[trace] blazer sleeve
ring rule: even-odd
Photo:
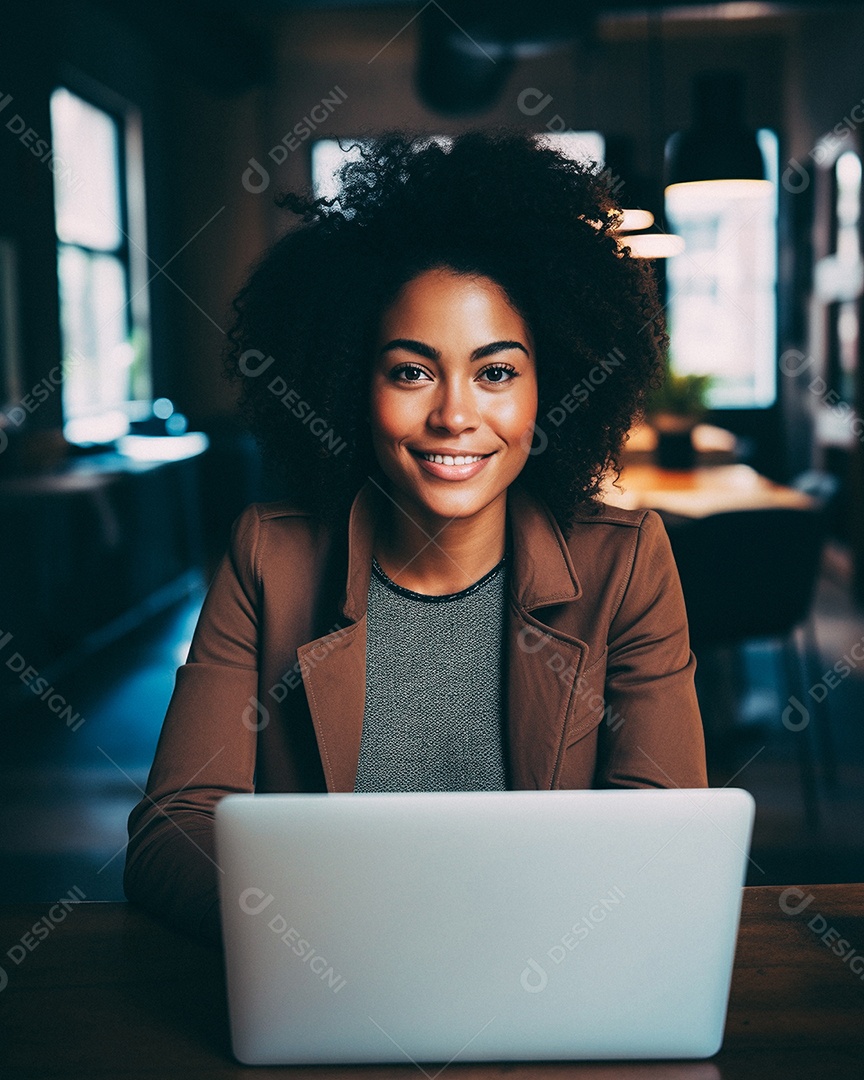
[[[165,717],[144,796],[129,814],[124,888],[127,898],[176,928],[216,943],[221,941],[218,901],[219,874],[214,848],[213,819],[215,805],[224,794],[254,791],[257,717],[250,710],[257,701],[259,600],[256,561],[259,545],[260,521],[256,505],[251,503],[232,524],[229,546],[213,576],[195,629],[186,662],[177,670],[174,689]]]
[[[708,787],[703,726],[694,683],[696,660],[690,648],[688,626],[683,593],[668,534],[661,517],[654,510],[647,510],[640,524],[630,572],[619,605],[610,625],[605,688],[606,718],[600,726],[594,787]]]

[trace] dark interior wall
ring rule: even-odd
[[[92,2],[18,8],[7,16],[0,47],[4,83],[0,89],[14,98],[0,118],[0,230],[20,240],[25,384],[32,384],[59,361],[51,173],[2,124],[12,108],[47,138],[49,91],[69,64],[136,103],[143,112],[152,281],[150,285],[155,388],[199,424],[231,413],[234,393],[219,374],[231,299],[256,255],[293,220],[272,206],[276,190],[308,185],[310,139],[301,139],[278,166],[267,153],[337,86],[345,100],[318,124],[313,134],[350,134],[403,125],[433,133],[502,121],[536,129],[597,128],[633,147],[633,170],[645,174],[658,166],[659,138],[689,122],[691,75],[705,67],[734,66],[746,74],[749,123],[778,128],[786,152],[802,154],[862,96],[857,58],[864,39],[864,12],[844,10],[842,25],[826,11],[705,24],[692,19],[665,19],[662,43],[645,20],[601,21],[597,41],[569,45],[518,61],[494,109],[454,118],[434,114],[419,102],[413,81],[419,10],[398,6],[291,12],[260,18],[260,51],[239,48],[227,14],[196,22],[167,7],[157,17],[127,16]],[[268,189],[255,194],[242,181],[252,157],[272,165]],[[30,418],[33,426],[59,426],[59,397],[55,395]],[[519,109],[520,93],[529,87],[549,96],[549,103],[531,117]],[[222,37],[207,41],[216,21]]]
[[[239,95],[217,94],[185,75],[178,74],[166,128],[166,142],[170,159],[170,199],[178,222],[166,260],[176,255],[167,270],[176,283],[167,282],[178,330],[172,349],[182,359],[177,368],[173,389],[180,407],[198,425],[232,412],[235,397],[231,386],[222,376],[220,363],[231,318],[230,303],[251,264],[272,239],[269,206],[263,197],[252,197],[241,184],[248,159],[258,151],[265,88],[256,86]]]
[[[85,93],[91,80],[136,105],[142,116],[147,214],[148,268],[154,396],[167,395],[193,419],[230,410],[232,401],[214,373],[222,340],[226,317],[212,297],[223,297],[234,288],[240,272],[266,241],[256,203],[248,203],[242,216],[224,194],[230,187],[231,155],[241,161],[258,114],[254,68],[247,62],[241,88],[217,86],[220,70],[230,70],[233,58],[229,47],[221,53],[204,47],[194,25],[179,19],[169,33],[171,12],[165,13],[166,31],[162,38],[153,23],[140,23],[99,4],[80,2],[68,4],[19,5],[5,17],[0,43],[1,97],[12,96],[0,115],[0,234],[14,238],[18,245],[23,388],[31,387],[59,363],[61,354],[57,289],[52,172],[6,125],[18,113],[41,139],[50,140],[49,95],[59,82]],[[61,427],[61,399],[56,393],[26,418],[26,429]],[[209,218],[220,224],[207,235]],[[177,53],[188,50],[189,62]]]
[[[787,118],[791,154],[805,159],[821,136],[834,128],[864,96],[864,10],[860,4],[847,4],[820,12],[801,13],[791,25],[789,32],[789,79],[787,87]]]
[[[710,31],[694,22],[671,24],[664,29],[662,42],[644,19],[620,26],[601,20],[596,40],[565,45],[546,54],[519,59],[494,109],[455,118],[432,113],[417,99],[413,78],[418,33],[416,20],[409,24],[401,7],[369,10],[293,12],[277,21],[274,47],[277,51],[276,80],[267,126],[275,140],[292,127],[319,99],[338,83],[347,98],[321,125],[320,133],[349,132],[385,124],[410,124],[425,130],[461,130],[486,123],[511,122],[542,130],[559,115],[567,128],[596,128],[635,139],[638,161],[646,168],[652,161],[651,140],[689,122],[692,74],[706,67],[730,65],[745,72],[748,88],[748,117],[753,124],[781,125],[784,117],[784,67],[788,27],[780,21],[726,23]],[[552,99],[533,117],[519,109],[520,91],[534,87]],[[309,155],[295,150],[282,170],[287,179],[301,178]],[[656,80],[663,101],[651,101]]]
[[[21,116],[40,138],[50,142],[49,94],[61,81],[74,89],[79,75],[94,80],[138,105],[142,112],[147,158],[147,180],[151,204],[159,206],[164,169],[156,66],[148,45],[118,19],[85,4],[74,6],[18,6],[4,14],[4,29],[0,42],[0,61],[5,83],[3,90],[13,98],[0,117],[0,232],[18,241],[19,254],[22,376],[25,389],[34,385],[61,360],[53,204],[53,177],[50,167],[23,142],[8,127],[14,113]],[[28,426],[50,428],[62,425],[60,394],[54,394],[28,417]],[[154,289],[152,311],[154,337],[171,339],[165,308]],[[155,228],[149,238],[151,254],[158,259],[165,231]],[[160,356],[155,363],[170,366],[167,357]]]
[[[275,237],[295,219],[272,208],[272,193],[278,189],[306,187],[310,179],[310,147],[313,136],[362,134],[386,126],[455,133],[476,125],[503,122],[538,130],[595,128],[607,133],[612,169],[628,174],[621,196],[626,205],[640,205],[645,191],[637,182],[660,172],[664,137],[691,122],[693,75],[706,68],[733,68],[745,75],[747,123],[774,128],[780,136],[781,166],[797,155],[805,158],[820,133],[830,130],[864,94],[857,59],[864,41],[864,14],[856,4],[807,12],[799,8],[752,18],[700,20],[668,12],[662,24],[643,18],[601,20],[594,40],[576,42],[517,62],[494,108],[461,116],[443,116],[429,110],[418,98],[413,78],[420,30],[415,10],[394,7],[289,12],[276,19],[273,30],[274,74],[262,96],[253,156],[269,170],[269,186],[258,195],[233,190],[239,216],[255,217],[254,203],[265,203],[269,235]],[[716,413],[713,419],[753,439],[755,467],[781,481],[813,465],[806,399],[791,381],[780,379],[778,403],[772,410]],[[796,259],[808,259],[809,195],[782,190],[781,194],[781,235],[786,246],[781,264],[781,302],[778,351],[799,346],[806,331],[806,296],[795,294]],[[318,121],[309,122],[314,107],[329,96],[344,99]],[[532,116],[520,109],[520,94],[531,89],[531,102],[549,101]],[[203,366],[210,362],[203,341],[192,353]],[[267,155],[287,135],[288,149],[272,158]],[[291,140],[289,133],[302,124],[315,130]]]
[[[625,205],[645,205],[644,196],[653,194],[656,213],[661,194],[659,184],[639,184],[662,170],[662,146],[667,135],[691,121],[692,77],[703,68],[732,67],[745,73],[748,121],[753,125],[773,127],[784,137],[786,70],[790,23],[779,19],[716,22],[707,25],[691,20],[667,21],[662,32],[643,18],[625,22],[601,21],[595,39],[575,42],[517,61],[493,109],[456,116],[441,115],[424,106],[414,85],[420,23],[399,6],[373,9],[298,11],[282,15],[273,25],[274,74],[259,127],[259,145],[254,156],[269,172],[269,187],[259,195],[237,192],[238,211],[257,200],[267,204],[273,237],[296,219],[272,208],[275,189],[303,189],[310,183],[310,148],[314,138],[327,135],[359,135],[387,127],[402,127],[429,133],[457,133],[478,125],[505,123],[536,131],[598,129],[608,136],[610,169],[626,181],[619,193]],[[731,417],[727,413],[717,419],[752,437],[758,456],[753,463],[763,471],[780,477],[786,472],[785,443],[779,408]],[[203,338],[193,354],[206,364],[208,354]],[[330,97],[344,99],[315,113],[315,107]],[[284,138],[285,149],[271,153]],[[290,138],[299,125],[301,135]]]
[[[53,216],[45,211],[52,207],[53,190],[50,169],[12,131],[33,129],[41,140],[50,139],[49,101],[54,48],[49,35],[35,36],[22,12],[11,13],[0,41],[0,69],[3,73],[0,99],[4,101],[0,121],[0,234],[16,240],[19,281],[20,360],[22,385],[27,388],[59,361],[60,353]],[[60,425],[60,401],[55,393],[28,420],[29,425],[48,428]],[[22,49],[22,38],[28,47]]]

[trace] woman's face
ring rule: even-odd
[[[391,482],[424,515],[447,519],[471,517],[506,495],[506,490],[521,471],[529,455],[538,403],[534,341],[527,324],[510,305],[502,288],[488,277],[467,277],[442,268],[425,271],[404,285],[382,317],[373,361],[370,413],[373,444],[378,461]],[[443,464],[424,460],[422,454],[448,455]],[[469,456],[470,463],[450,463],[450,455]]]

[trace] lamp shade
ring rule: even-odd
[[[665,150],[665,183],[667,187],[676,184],[710,180],[766,180],[764,161],[755,133],[745,126],[743,112],[743,80],[738,72],[707,72],[699,75],[694,84],[694,122],[689,130],[676,132],[667,140]]]

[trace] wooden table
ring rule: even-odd
[[[701,423],[694,426],[692,433],[692,443],[700,464],[707,465],[734,463],[738,458],[739,447],[738,440],[732,432],[715,425]],[[648,422],[642,422],[629,430],[624,446],[623,461],[627,463],[652,463],[656,454],[658,439],[656,430]]]
[[[354,1075],[372,1080],[444,1074],[445,1066],[383,1065],[281,1068],[240,1066],[231,1057],[221,952],[167,930],[130,905],[119,903],[81,903],[46,930],[51,904],[6,905],[0,915],[0,1076],[7,1080],[42,1077],[168,1080],[215,1080],[244,1076],[260,1080],[285,1075],[326,1080]],[[635,1077],[669,1080],[799,1080],[835,1080],[864,1077],[864,973],[857,970],[864,952],[864,884],[803,886],[794,891],[780,887],[745,888],[725,1040],[720,1053],[708,1061],[451,1064],[445,1075],[481,1080],[494,1077],[535,1078],[585,1076],[600,1080]]]
[[[617,487],[613,487],[611,474],[605,479],[602,498],[604,502],[630,509],[650,508],[689,517],[702,517],[715,513],[735,510],[786,507],[808,509],[815,503],[811,496],[794,488],[775,483],[746,464],[707,465],[685,470],[668,470],[652,464],[634,463],[624,465]]]

